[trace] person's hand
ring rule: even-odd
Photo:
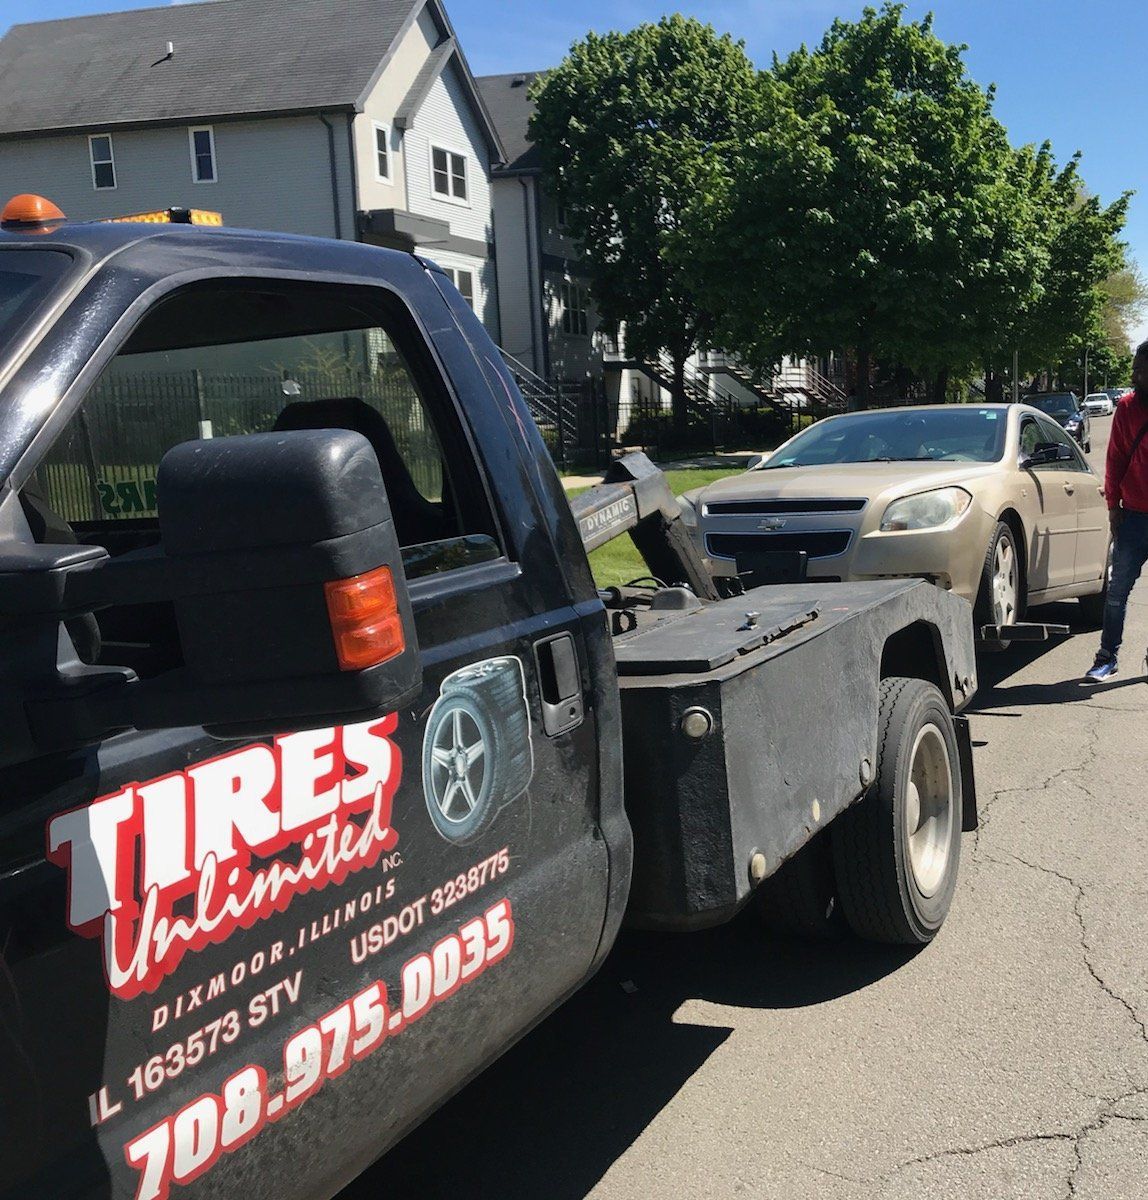
[[[1123,520],[1123,510],[1118,507],[1109,509],[1109,520],[1110,532],[1113,537],[1117,535]]]

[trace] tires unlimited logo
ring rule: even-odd
[[[123,1111],[125,1100],[140,1102],[301,1000],[303,970],[296,970],[254,996],[245,1009],[210,1012],[232,987],[293,955],[296,950],[360,919],[395,895],[394,870],[402,864],[392,809],[403,771],[396,714],[378,720],[283,735],[270,745],[252,744],[160,778],[134,784],[53,818],[47,827],[47,857],[68,873],[67,924],[79,936],[101,940],[103,970],[110,993],[128,1002],[155,991],[187,957],[288,909],[294,896],[336,885],[373,868],[391,876],[299,931],[296,947],[279,939],[268,949],[154,1007],[151,1024],[156,1053],[119,1079],[106,1080],[89,1099],[91,1123],[100,1127]],[[216,1092],[206,1092],[126,1143],[123,1158],[135,1174],[135,1200],[165,1198],[173,1185],[186,1185],[316,1093],[320,1088],[504,958],[513,947],[514,925],[509,899],[498,900],[401,965],[397,995],[362,969],[381,950],[490,885],[510,870],[506,846],[357,933],[349,942],[350,968],[361,990],[285,1040],[278,1064],[246,1064]],[[530,785],[533,763],[524,671],[519,658],[499,657],[467,666],[445,678],[424,730],[422,788],[431,822],[443,838],[460,846],[478,837]]]
[[[68,926],[82,936],[102,939],[104,968],[110,992],[126,1000],[155,989],[190,951],[198,951],[287,908],[295,894],[343,882],[349,874],[373,866],[399,842],[391,823],[393,798],[401,776],[401,753],[391,737],[398,724],[394,713],[381,721],[291,734],[276,739],[272,747],[257,743],[150,782],[132,784],[91,804],[56,816],[48,826],[48,859],[68,871]],[[296,863],[271,857],[296,844],[303,850]],[[191,915],[175,915],[174,905],[190,894],[193,898]],[[365,811],[368,818],[360,824],[350,818]]]

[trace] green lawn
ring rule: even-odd
[[[592,552],[588,558],[598,587],[622,585],[649,572],[628,535],[623,535]],[[743,473],[739,470],[717,469],[685,469],[665,472],[666,478],[675,495],[709,484],[719,479]],[[588,489],[569,489],[568,495],[572,497]]]

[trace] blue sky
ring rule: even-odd
[[[1148,155],[1146,148],[1148,69],[1144,64],[1144,0],[944,0],[922,3],[912,0],[907,7],[914,18],[933,10],[938,34],[948,41],[968,43],[966,62],[977,81],[998,84],[997,113],[1016,143],[1049,139],[1062,161],[1078,150],[1083,152],[1082,174],[1090,189],[1107,201],[1126,189],[1135,190],[1126,236],[1135,257],[1148,271]],[[590,29],[626,28],[676,10],[688,13],[744,40],[754,62],[765,66],[774,51],[784,54],[800,44],[817,42],[834,17],[856,18],[864,4],[855,0],[719,0],[672,3],[641,0],[445,0],[472,68],[479,74],[536,69],[557,63],[570,43]],[[0,0],[0,31],[17,21],[145,6],[116,0],[37,0],[35,6]],[[1138,335],[1148,339],[1148,316]]]

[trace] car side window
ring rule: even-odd
[[[101,545],[113,556],[147,548],[160,540],[155,479],[161,457],[173,446],[194,439],[302,429],[349,429],[365,436],[378,457],[409,580],[499,559],[503,553],[490,504],[456,407],[422,337],[404,305],[384,290],[249,279],[198,284],[165,298],[145,316],[84,398],[82,405],[41,460],[20,498],[37,541]],[[100,612],[102,640],[98,661],[134,667],[142,676],[169,667],[168,653],[177,642],[171,619],[143,607]],[[145,644],[138,653],[127,647],[131,640]]]
[[[1023,457],[1031,456],[1039,443],[1043,440],[1036,419],[1031,417],[1025,417],[1022,422],[1020,437],[1020,452]]]
[[[1091,469],[1081,454],[1075,440],[1056,422],[1044,420],[1040,420],[1040,441],[1045,442],[1051,442],[1068,447],[1072,454],[1072,461],[1064,460],[1051,465],[1057,469],[1065,471],[1083,471],[1090,472]]]

